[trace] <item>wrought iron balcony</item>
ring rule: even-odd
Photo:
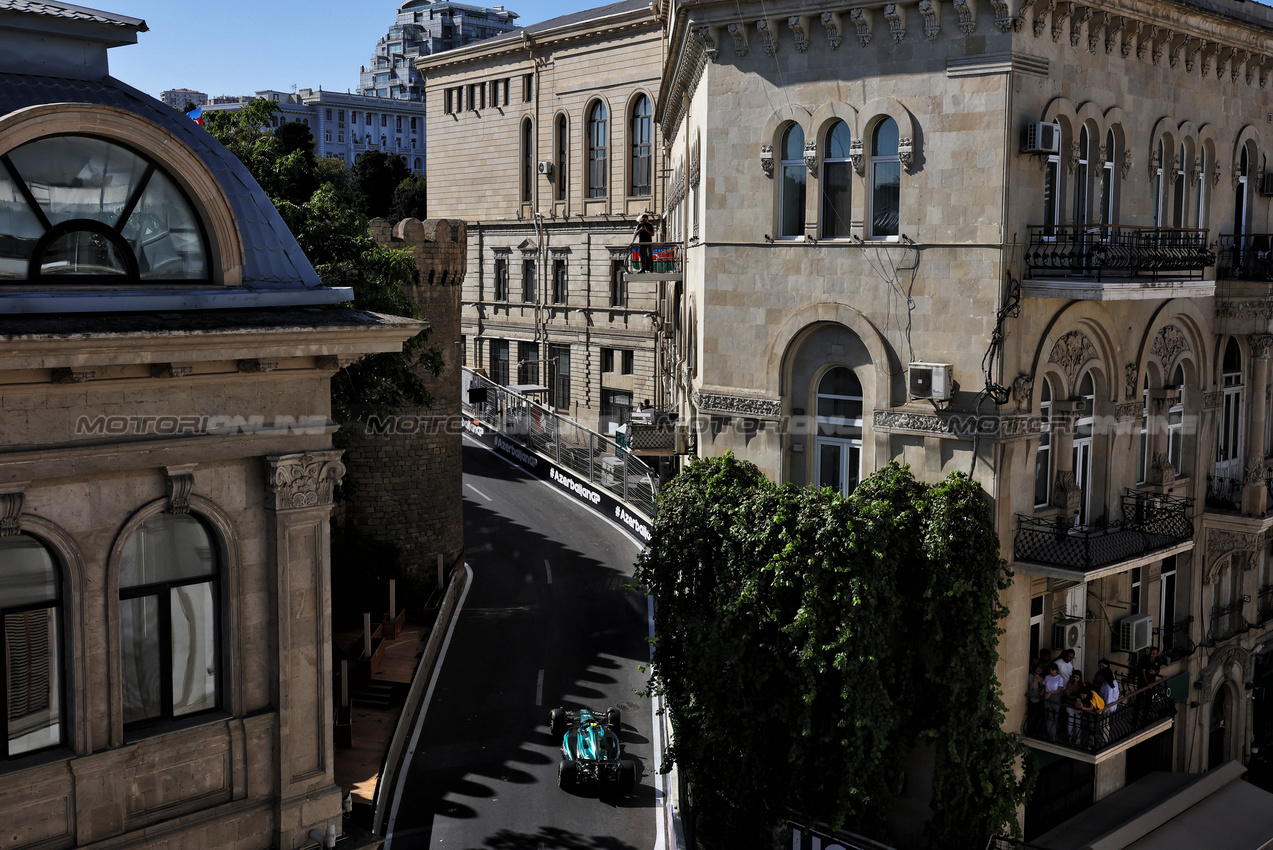
[[[1273,585],[1265,585],[1260,588],[1257,598],[1257,622],[1261,625],[1273,620]]]
[[[1207,248],[1207,229],[1141,227],[1124,225],[1050,225],[1029,227],[1030,236],[1025,258],[1028,278],[1064,275],[1091,276],[1098,282],[1105,278],[1202,279],[1206,268],[1216,263],[1216,255]]]
[[[1076,704],[1065,701],[1030,703],[1022,732],[1025,737],[1075,751],[1094,754],[1118,745],[1122,741],[1162,720],[1176,715],[1176,706],[1169,693],[1168,680],[1162,679],[1140,690],[1133,690],[1129,680],[1120,679],[1120,692],[1125,694],[1101,711],[1081,711]]]
[[[1231,280],[1273,281],[1273,234],[1221,234],[1217,241],[1217,278]]]
[[[1226,512],[1240,512],[1242,507],[1244,480],[1240,477],[1211,475],[1207,477],[1207,486],[1205,498],[1205,506],[1208,510]],[[1264,486],[1269,495],[1269,511],[1273,512],[1273,470],[1265,470]]]
[[[1237,600],[1226,605],[1213,607],[1211,613],[1207,639],[1208,644],[1213,646],[1220,642],[1244,633],[1250,630],[1251,625],[1245,618],[1243,613],[1244,605],[1251,600],[1249,595],[1244,595]]]
[[[1072,526],[1067,523],[1020,515],[1014,539],[1014,560],[1058,567],[1082,573],[1147,556],[1192,540],[1194,531],[1190,513],[1194,500],[1127,488],[1121,500],[1123,518],[1102,526]]]
[[[1194,621],[1193,615],[1184,619],[1169,623],[1155,629],[1159,637],[1160,657],[1164,663],[1171,663],[1191,656],[1197,648],[1191,636],[1191,625]]]

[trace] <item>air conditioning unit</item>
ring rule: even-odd
[[[1118,623],[1118,650],[1126,652],[1138,652],[1149,647],[1152,643],[1153,629],[1153,615],[1141,613],[1123,618]]]
[[[551,175],[552,171],[552,165],[551,161],[544,160],[538,162],[537,167],[538,174],[545,175]]]
[[[945,401],[950,399],[952,387],[951,373],[952,365],[917,362],[911,362],[908,367],[908,387],[910,399],[929,399],[937,401]]]
[[[1057,125],[1049,122],[1031,122],[1026,125],[1023,141],[1023,152],[1029,154],[1054,154],[1059,153],[1060,146],[1059,129]]]
[[[1085,622],[1081,620],[1063,620],[1054,623],[1053,649],[1058,652],[1068,649],[1073,650],[1077,653],[1081,652],[1084,639],[1085,627]]]
[[[1262,177],[1260,185],[1260,191],[1263,196],[1273,196],[1273,170],[1264,174]]]

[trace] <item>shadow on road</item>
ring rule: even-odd
[[[501,830],[485,840],[485,846],[494,850],[540,850],[540,848],[554,848],[554,850],[637,850],[633,846],[614,838],[602,836],[584,836],[569,830],[545,826],[541,826],[534,834],[517,833],[507,830]]]

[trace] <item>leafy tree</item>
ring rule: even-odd
[[[388,218],[391,213],[394,191],[402,182],[410,177],[411,173],[405,159],[399,155],[371,149],[360,156],[353,167],[352,184],[361,212],[369,218]]]
[[[771,834],[793,808],[870,835],[886,836],[885,821],[909,751],[930,740],[938,746],[930,828],[945,847],[982,847],[990,834],[1012,823],[1025,791],[1013,772],[1021,747],[1000,730],[1005,709],[994,683],[1000,591],[1007,579],[984,494],[976,483],[957,473],[935,487],[917,483],[906,469],[893,464],[865,480],[848,499],[830,491],[772,484],[753,466],[730,456],[693,463],[663,489],[652,542],[639,561],[637,575],[656,599],[656,638],[651,687],[664,695],[677,735],[670,756],[693,779],[702,835],[709,846],[756,845],[755,836]]]
[[[396,221],[412,217],[422,220],[427,219],[427,180],[424,174],[413,174],[397,186],[393,192],[391,208],[391,218]]]

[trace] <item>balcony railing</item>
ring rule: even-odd
[[[1166,718],[1174,716],[1176,708],[1167,687],[1169,680],[1162,679],[1149,686],[1133,692],[1129,681],[1120,681],[1120,691],[1125,694],[1100,712],[1080,710],[1077,706],[1063,702],[1038,702],[1029,705],[1023,731],[1025,737],[1048,742],[1067,749],[1094,754],[1115,746],[1127,738]]]
[[[1210,510],[1236,512],[1242,509],[1244,480],[1240,477],[1212,475],[1207,477],[1207,488],[1205,498],[1205,507]],[[1264,485],[1269,497],[1269,510],[1273,511],[1273,469],[1265,469]]]
[[[1250,601],[1250,595],[1245,595],[1228,605],[1212,607],[1207,638],[1208,644],[1213,646],[1217,643],[1244,633],[1250,630],[1251,626],[1244,616],[1243,611],[1245,603]]]
[[[1159,627],[1154,630],[1159,635],[1160,657],[1164,663],[1171,663],[1191,656],[1197,648],[1191,636],[1191,625],[1194,621],[1193,615],[1183,619]]]
[[[1217,277],[1221,279],[1236,280],[1273,281],[1273,234],[1246,234],[1242,235],[1222,234],[1217,239]]]
[[[1257,598],[1257,622],[1261,625],[1273,620],[1273,585],[1265,585],[1260,588]]]
[[[1123,518],[1103,526],[1072,526],[1067,523],[1020,515],[1014,541],[1014,559],[1019,562],[1030,562],[1055,566],[1083,572],[1146,556],[1191,540],[1193,536],[1193,524],[1189,514],[1193,504],[1192,499],[1128,489],[1122,497]]]
[[[631,274],[647,273],[664,274],[683,273],[683,262],[679,243],[638,243],[631,246],[627,271]],[[647,250],[649,254],[647,261],[643,264],[641,253]]]
[[[1058,273],[1094,277],[1098,282],[1105,278],[1202,278],[1206,268],[1216,263],[1216,255],[1207,248],[1207,230],[1201,229],[1143,227],[1123,225],[1051,225],[1029,227],[1030,238],[1025,257],[1028,278]]]

